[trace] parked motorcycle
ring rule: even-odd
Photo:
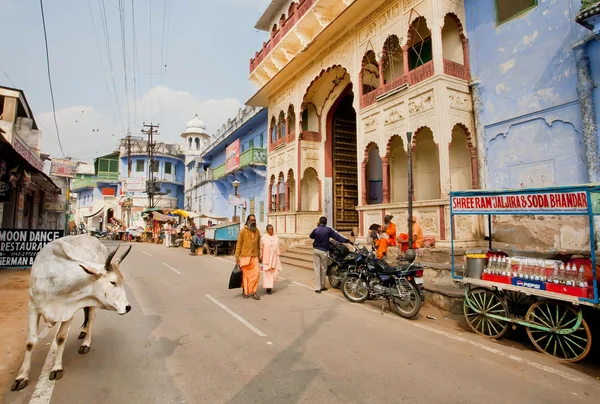
[[[344,295],[350,302],[361,303],[370,298],[386,300],[390,306],[394,305],[399,315],[405,318],[412,318],[419,313],[424,298],[423,291],[423,269],[422,264],[405,262],[397,266],[392,266],[382,259],[377,259],[374,251],[364,247],[359,250],[356,260],[356,267],[354,271],[349,271],[342,282],[341,288]]]
[[[344,278],[349,271],[354,271],[355,267],[355,262],[358,255],[356,252],[351,252],[346,245],[339,243],[331,243],[327,255],[332,262],[328,265],[327,274],[328,279],[331,286],[336,289],[340,287]]]

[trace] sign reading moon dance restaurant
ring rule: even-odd
[[[43,230],[39,229],[31,230],[9,229],[0,229],[0,267],[31,267],[39,251],[48,243],[64,236],[64,230]]]

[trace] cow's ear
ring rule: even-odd
[[[81,264],[80,263],[80,267],[88,274],[97,277],[101,276],[102,275],[93,268],[94,267],[89,266],[85,266]]]

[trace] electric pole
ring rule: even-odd
[[[127,177],[130,178],[131,176],[131,134],[128,128],[127,137],[126,135],[127,153],[127,168],[128,166],[127,173]]]
[[[155,179],[153,174],[153,170],[155,162],[154,157],[154,150],[155,146],[154,139],[154,135],[159,132],[154,128],[158,129],[159,125],[150,124],[148,125],[144,123],[143,126],[142,133],[147,134],[148,138],[147,146],[148,160],[148,167],[147,182],[146,186],[148,197],[148,208],[151,209],[155,207],[154,205],[155,185]]]

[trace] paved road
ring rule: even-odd
[[[600,393],[600,381],[573,365],[563,365],[536,352],[503,345],[471,334],[437,326],[430,320],[407,321],[392,314],[381,315],[372,306],[351,304],[332,291],[317,295],[312,290],[309,271],[284,270],[283,277],[272,296],[265,296],[259,301],[242,299],[239,290],[231,291],[226,288],[232,264],[226,260],[206,256],[190,257],[184,250],[137,243],[123,266],[133,311],[125,316],[102,311],[98,314],[91,350],[87,355],[79,355],[77,335],[82,316],[78,314],[69,335],[64,357],[65,376],[57,382],[47,382],[48,368],[43,369],[50,347],[50,336],[36,347],[29,386],[21,392],[4,394],[4,403],[144,403],[362,403],[563,403],[567,402],[596,403]]]

